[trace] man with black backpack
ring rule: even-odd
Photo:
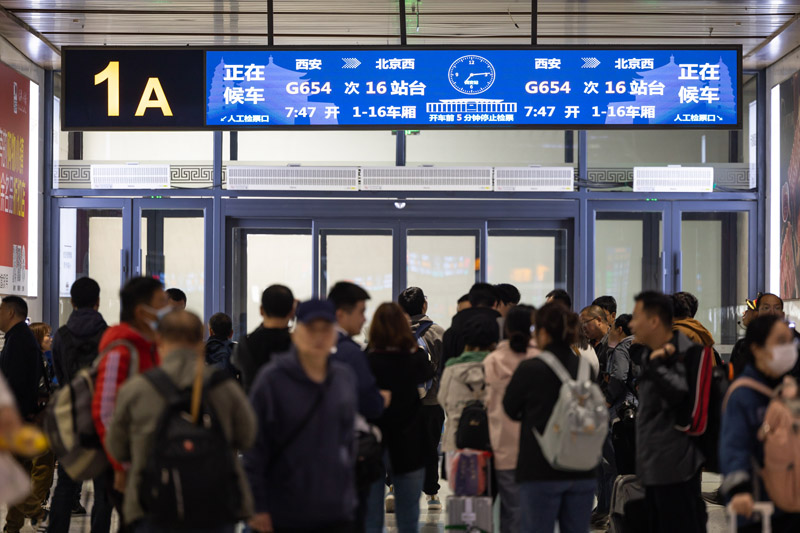
[[[236,453],[254,444],[256,433],[255,415],[242,389],[229,373],[204,365],[203,322],[191,312],[176,310],[164,316],[157,327],[157,346],[163,358],[160,366],[130,379],[119,390],[116,406],[106,437],[106,447],[116,461],[130,465],[124,495],[124,518],[126,526],[135,526],[135,532],[175,531],[180,530],[209,533],[233,533],[236,523],[252,515],[252,498]]]
[[[102,315],[98,312],[100,301],[100,287],[96,281],[88,277],[75,280],[70,289],[71,303],[73,308],[66,325],[59,328],[54,337],[52,350],[55,370],[59,383],[65,386],[71,382],[78,370],[91,366],[97,357],[100,339],[108,326]],[[59,462],[57,481],[52,500],[49,528],[49,533],[68,533],[72,514],[86,514],[80,502],[81,482],[73,481]],[[95,504],[92,509],[92,533],[108,533],[110,524],[112,507],[102,502],[104,495],[95,495]]]
[[[439,370],[442,354],[444,329],[439,325],[434,323],[426,314],[428,307],[427,298],[420,287],[409,287],[402,292],[398,299],[398,303],[411,318],[411,329],[421,349],[425,351],[434,368],[435,374],[425,395],[422,399],[422,414],[425,424],[428,449],[428,457],[425,467],[425,475],[423,491],[428,497],[428,511],[442,511],[442,505],[437,495],[439,491],[439,460],[438,451],[445,415],[443,410],[437,399],[439,387]]]

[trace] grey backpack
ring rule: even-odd
[[[579,367],[577,379],[573,379],[558,359],[550,352],[542,352],[537,357],[549,367],[562,382],[558,398],[543,433],[539,433],[534,427],[533,431],[545,458],[554,469],[565,471],[586,471],[594,469],[600,462],[602,457],[602,448],[608,432],[609,416],[604,397],[599,386],[591,380],[589,363],[583,358],[579,356]]]

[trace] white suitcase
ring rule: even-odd
[[[772,533],[771,518],[775,511],[774,504],[771,502],[754,502],[754,514],[760,515],[762,520],[762,533]],[[731,533],[738,533],[737,515],[729,504],[727,508],[728,513]]]
[[[449,496],[446,501],[447,511],[447,523],[445,527],[445,531],[464,531],[468,533],[493,533],[493,519],[492,498],[483,496],[471,497]]]

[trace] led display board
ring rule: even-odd
[[[449,48],[278,48],[254,50],[236,49],[64,49],[64,129],[78,129],[279,129],[542,128],[573,129],[606,128],[741,128],[741,50],[740,46],[695,48],[667,47],[614,47]]]

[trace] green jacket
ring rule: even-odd
[[[129,379],[119,390],[115,409],[106,438],[106,448],[113,458],[128,466],[123,512],[126,524],[131,524],[145,517],[138,498],[138,482],[152,449],[155,430],[165,404],[162,397],[149,381],[140,374]],[[228,442],[232,445],[231,453],[250,448],[255,441],[257,426],[255,415],[241,386],[233,380],[227,380],[209,392],[209,401],[215,410]],[[161,367],[180,389],[191,387],[194,380],[197,354],[189,348],[170,352],[162,360]],[[252,496],[238,458],[236,464],[242,498],[240,516],[251,516],[253,512]],[[214,367],[205,367],[206,379],[214,371]]]

